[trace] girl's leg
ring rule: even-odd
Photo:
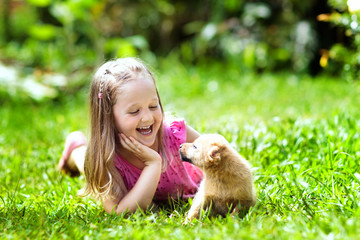
[[[86,150],[86,146],[84,145],[74,149],[71,153],[69,158],[66,163],[67,167],[69,168],[70,172],[78,172],[81,174],[85,173],[84,172],[84,166]]]
[[[58,169],[73,176],[76,176],[84,172],[84,165],[86,149],[86,141],[85,137],[81,132],[77,131],[69,134],[66,139],[64,149],[60,160],[58,165]]]

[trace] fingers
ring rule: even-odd
[[[126,149],[136,153],[136,152],[139,153],[141,151],[142,147],[142,146],[137,140],[132,137],[128,137],[121,133],[120,135],[119,133],[120,142],[125,149],[126,147]]]
[[[125,135],[121,133],[122,134],[118,134],[120,141],[121,144],[123,148],[131,152],[140,160],[146,165],[150,165],[152,163],[157,163],[161,162],[161,156],[155,151],[149,147],[146,146],[142,144],[133,137],[128,137]]]
[[[129,150],[133,150],[133,148],[134,148],[132,143],[129,138],[127,138],[124,134],[120,133],[122,134],[119,134],[120,142],[123,147]]]

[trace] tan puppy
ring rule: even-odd
[[[180,154],[183,161],[188,161],[202,169],[204,173],[204,178],[200,185],[199,189],[195,196],[191,207],[186,218],[186,222],[190,221],[194,218],[198,218],[202,209],[211,210],[209,216],[219,214],[223,216],[230,212],[236,213],[240,210],[238,206],[241,206],[241,210],[247,210],[256,203],[256,196],[255,189],[253,184],[251,168],[250,164],[235,150],[230,145],[223,136],[216,134],[206,134],[201,136],[192,143],[185,143],[180,146]]]

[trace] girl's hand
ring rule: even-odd
[[[161,158],[159,154],[157,152],[150,148],[144,145],[139,142],[134,138],[130,136],[130,137],[125,136],[122,132],[119,135],[120,142],[123,147],[134,154],[137,158],[143,161],[146,166],[150,165],[154,163],[159,164],[161,164]]]

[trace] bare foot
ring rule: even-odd
[[[80,173],[74,161],[71,161],[71,154],[73,150],[77,148],[86,144],[86,139],[82,132],[78,131],[74,132],[73,132],[68,135],[65,142],[65,146],[61,157],[58,164],[57,169],[64,172],[72,177],[78,176]]]

